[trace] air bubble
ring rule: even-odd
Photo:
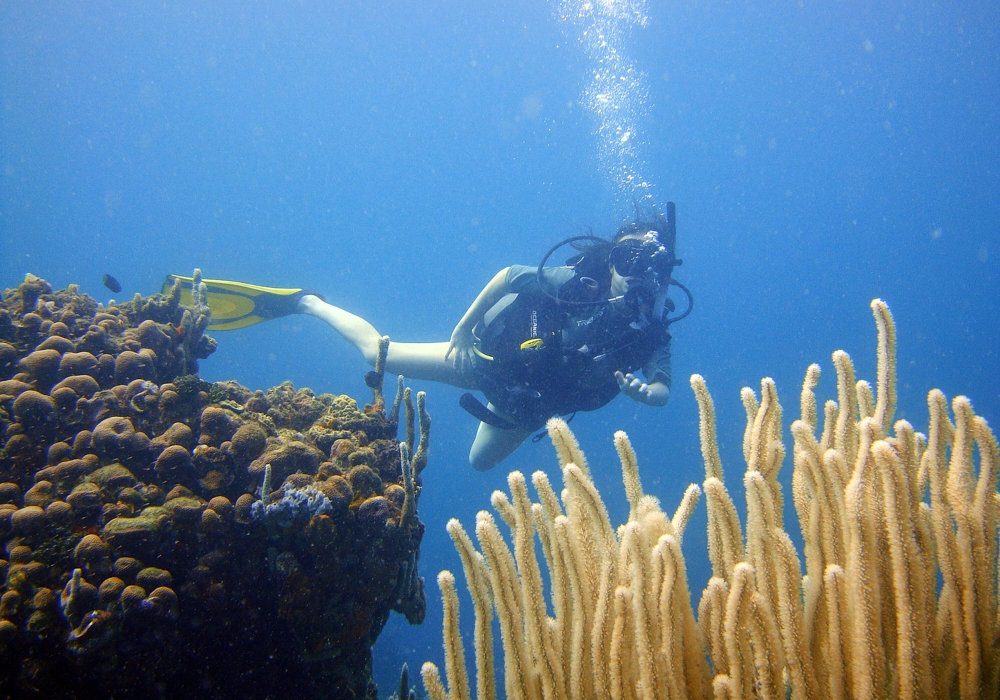
[[[645,166],[640,153],[642,141],[639,123],[646,115],[647,91],[645,77],[627,57],[632,29],[644,26],[648,22],[646,0],[561,0],[555,8],[567,37],[582,43],[591,67],[591,84],[583,90],[580,102],[594,116],[599,162],[620,206],[631,206],[637,199],[649,199],[651,184],[639,173]]]

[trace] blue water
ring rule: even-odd
[[[605,236],[630,214],[634,196],[677,201],[682,279],[696,295],[696,310],[674,333],[674,396],[664,409],[642,408],[624,398],[573,422],[617,523],[628,513],[610,435],[625,428],[639,453],[644,485],[672,510],[688,482],[702,482],[696,408],[686,378],[703,373],[715,398],[727,481],[741,504],[743,410],[738,391],[773,376],[788,417],[796,414],[802,375],[811,361],[823,365],[820,399],[835,397],[830,352],[841,347],[852,354],[860,377],[874,379],[875,329],[867,303],[876,296],[888,300],[899,329],[900,415],[925,428],[927,390],[970,395],[979,413],[998,425],[1000,406],[1000,6],[990,1],[636,3],[648,20],[614,36],[636,88],[619,105],[636,127],[627,148],[616,151],[584,96],[599,65],[577,22],[564,20],[556,3],[360,2],[0,3],[0,287],[14,287],[27,271],[107,300],[100,276],[110,272],[126,287],[120,298],[157,291],[165,275],[201,268],[206,276],[315,288],[399,340],[443,340],[489,277],[511,263],[535,264],[553,242],[588,229]],[[386,695],[401,662],[441,661],[438,570],[461,568],[443,527],[455,515],[469,527],[511,469],[556,471],[549,444],[527,444],[492,473],[474,473],[465,460],[477,424],[457,406],[459,390],[420,382],[434,419],[430,465],[425,472],[420,517],[428,525],[420,562],[428,593],[427,621],[415,629],[394,615],[376,648],[376,678]],[[220,350],[202,365],[203,376],[263,388],[288,380],[314,389],[367,397],[364,362],[322,322],[297,315],[235,333],[217,334]],[[702,507],[684,541],[692,588],[699,591],[708,576]],[[623,168],[649,187],[635,190],[621,182]]]

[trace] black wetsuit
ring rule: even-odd
[[[621,391],[614,372],[630,373],[642,368],[647,380],[670,384],[670,336],[666,326],[660,322],[632,323],[605,304],[581,307],[560,304],[539,289],[535,267],[512,266],[507,273],[506,286],[516,297],[507,296],[486,315],[486,322],[476,329],[481,355],[475,370],[477,384],[502,417],[528,430],[538,430],[551,416],[598,409],[610,401]],[[570,266],[543,269],[545,285],[563,300],[562,290],[572,287],[578,276]]]

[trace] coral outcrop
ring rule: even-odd
[[[407,396],[408,443],[396,441],[399,402],[387,416],[380,391],[371,405],[360,409],[353,399],[294,388],[290,383],[255,393],[233,382],[207,383],[197,377],[198,361],[213,353],[216,341],[203,334],[210,316],[207,307],[180,304],[180,289],[104,308],[72,287],[58,291],[30,274],[18,288],[4,292],[0,311],[0,696],[61,698],[232,697],[374,697],[370,649],[393,609],[417,624],[424,615],[423,585],[415,569],[423,527],[415,512],[430,423],[419,396],[420,445],[413,445],[417,412]]]

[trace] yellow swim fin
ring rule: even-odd
[[[218,331],[241,329],[268,320],[296,313],[299,300],[303,295],[311,292],[296,288],[276,288],[225,280],[202,279],[207,288],[207,301],[212,315],[207,330]],[[181,281],[181,304],[193,305],[192,286],[193,278],[177,275],[168,275],[161,291],[168,295],[176,280]]]

